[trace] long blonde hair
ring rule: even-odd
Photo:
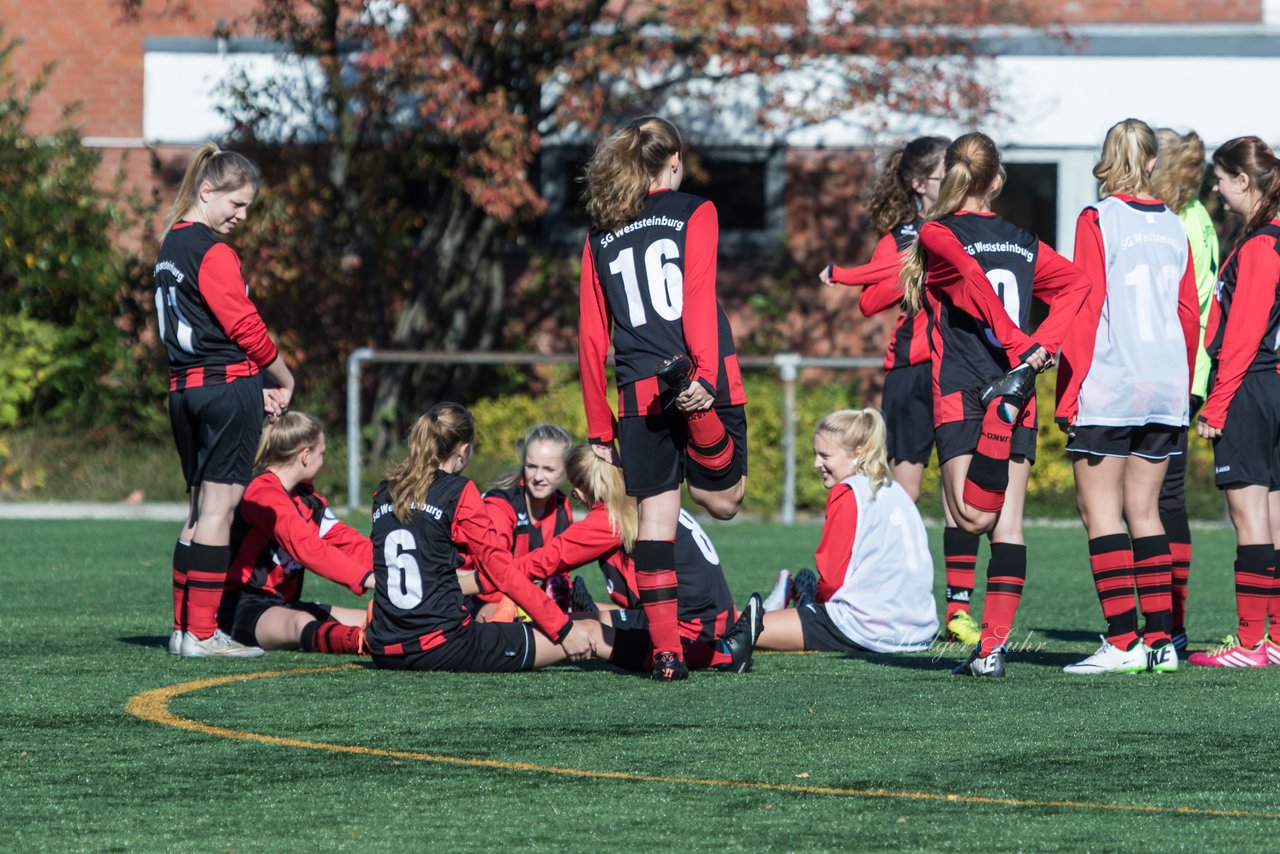
[[[388,475],[389,493],[397,519],[404,523],[409,521],[416,506],[421,507],[443,463],[464,443],[473,443],[475,435],[475,422],[473,417],[460,403],[440,402],[419,417],[411,429],[408,438],[408,456]]]
[[[1103,145],[1102,157],[1093,169],[1093,175],[1100,181],[1099,196],[1103,198],[1120,193],[1131,195],[1154,195],[1147,167],[1148,161],[1157,156],[1158,148],[1156,134],[1149,125],[1139,119],[1129,118],[1115,124],[1107,132]]]
[[[261,175],[256,165],[243,155],[236,152],[221,150],[215,143],[205,143],[192,154],[177,194],[170,208],[165,229],[166,234],[194,205],[202,184],[207,181],[215,192],[235,190],[251,184],[256,192],[261,183]]]
[[[870,481],[873,497],[880,488],[894,482],[888,460],[885,422],[879,410],[872,406],[860,410],[846,409],[829,413],[820,420],[815,429],[815,434],[824,433],[831,437],[845,450],[849,452],[861,447],[855,472],[866,476]]]
[[[987,198],[993,200],[1003,186],[1004,172],[999,151],[992,139],[981,132],[973,132],[957,138],[947,147],[944,155],[945,175],[940,188],[937,202],[924,218],[929,221],[935,221],[955,213],[965,204],[966,199],[984,193],[1001,179]],[[921,305],[927,260],[925,251],[918,239],[906,254],[900,276],[900,282],[904,290],[903,306],[910,314],[918,311]]]
[[[586,167],[584,202],[591,222],[596,228],[607,231],[617,230],[634,220],[643,205],[652,182],[663,170],[672,155],[682,151],[682,143],[678,130],[669,122],[657,116],[645,116],[636,119],[601,142]]]
[[[573,448],[568,455],[566,470],[568,479],[575,489],[581,490],[590,503],[603,503],[607,508],[612,530],[620,539],[624,549],[629,551],[634,544],[638,531],[638,514],[636,500],[626,494],[624,481],[621,469],[598,457],[589,444],[583,443]]]
[[[1158,149],[1156,165],[1151,177],[1153,191],[1173,212],[1181,214],[1193,200],[1197,198],[1205,176],[1206,149],[1203,142],[1194,130],[1182,135],[1169,128],[1157,129]]]
[[[290,411],[282,414],[273,421],[264,425],[256,453],[254,464],[255,469],[265,469],[271,466],[289,464],[302,450],[317,446],[323,433],[323,427],[317,419],[304,413]]]

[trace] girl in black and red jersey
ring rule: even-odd
[[[1258,137],[1241,137],[1226,142],[1212,156],[1217,189],[1227,210],[1245,219],[1241,238],[1221,270],[1206,331],[1206,347],[1212,363],[1207,397],[1196,426],[1199,436],[1213,440],[1216,485],[1224,491],[1237,538],[1237,553],[1234,567],[1238,623],[1237,632],[1214,651],[1192,653],[1190,664],[1223,667],[1259,667],[1280,663],[1280,589],[1276,586],[1277,550],[1280,546],[1280,372],[1280,249],[1280,161]]]
[[[224,240],[244,219],[261,183],[257,168],[241,155],[206,144],[193,154],[173,207],[154,273],[159,335],[167,352],[170,369],[169,416],[190,498],[190,509],[173,554],[174,625],[168,651],[185,657],[262,655],[261,649],[238,644],[218,629],[216,615],[230,561],[230,532],[236,507],[252,475],[252,465],[265,414],[270,419],[286,410],[295,384],[248,295],[237,254]],[[264,389],[263,372],[275,385]]]
[[[741,506],[747,476],[745,398],[728,318],[717,303],[715,287],[718,222],[713,203],[678,191],[683,177],[682,144],[675,127],[658,116],[639,118],[601,142],[586,169],[586,206],[592,222],[582,256],[579,359],[589,438],[604,459],[623,466],[627,490],[639,502],[639,532],[633,551],[640,593],[656,652],[655,679],[685,679],[677,622],[674,543],[680,510],[680,486],[687,478],[690,497],[718,518],[731,518]],[[607,399],[605,367],[611,336],[615,352],[619,412],[616,420]],[[620,461],[614,440],[621,444]]]
[[[486,672],[531,670],[567,659],[577,661],[588,659],[600,643],[599,625],[590,621],[575,623],[524,575],[512,571],[510,553],[504,549],[474,482],[460,475],[470,461],[475,434],[474,420],[466,409],[455,403],[438,403],[416,421],[408,438],[408,455],[378,487],[374,495],[371,539],[374,553],[375,596],[365,637],[375,665],[381,668]],[[527,612],[534,623],[476,623],[465,606],[457,572],[464,562],[460,549],[468,552],[487,589],[505,593]]]
[[[321,424],[311,416],[288,411],[264,428],[255,463],[256,474],[240,503],[232,533],[234,554],[219,614],[220,628],[238,642],[266,649],[293,649],[356,655],[366,611],[301,600],[304,570],[311,571],[361,595],[372,582],[372,546],[369,539],[337,519],[312,484],[324,463],[325,439]]]
[[[1005,645],[1025,580],[1026,554],[1022,526],[1025,493],[1036,442],[1034,398],[1036,372],[1046,370],[1088,291],[1088,283],[1080,270],[1033,235],[992,213],[990,203],[1004,182],[999,152],[985,134],[969,133],[950,143],[944,158],[946,173],[937,204],[927,216],[914,249],[907,256],[902,275],[905,304],[918,311],[926,288],[929,293],[935,436],[941,468],[944,501],[959,527],[974,534],[988,533],[992,543],[981,637],[978,646],[956,673],[990,676],[1004,675]],[[1034,333],[1028,333],[1032,295],[1050,303],[1050,314]]]
[[[565,475],[565,458],[573,442],[569,433],[559,425],[539,424],[529,430],[520,445],[521,469],[505,478],[483,494],[483,498],[504,547],[516,558],[540,547],[567,528],[574,520],[569,497],[558,489]],[[510,621],[518,614],[513,602],[501,594],[481,594],[480,599],[487,603],[476,615],[486,621]],[[569,609],[570,585],[568,573],[560,573],[544,580],[544,588],[564,611]]]
[[[1127,119],[1109,129],[1094,174],[1100,181],[1100,201],[1083,209],[1077,223],[1074,260],[1090,280],[1090,291],[1077,320],[1063,342],[1058,377],[1056,417],[1067,431],[1080,515],[1089,536],[1089,561],[1107,625],[1101,648],[1084,660],[1063,668],[1075,674],[1177,670],[1178,657],[1173,641],[1171,548],[1158,509],[1160,491],[1171,456],[1180,455],[1179,440],[1189,421],[1189,396],[1199,331],[1195,269],[1181,219],[1153,195],[1150,178],[1159,148],[1155,132],[1141,120]],[[1140,635],[1134,603],[1135,587],[1146,625]]]

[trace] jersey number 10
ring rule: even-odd
[[[679,320],[682,314],[683,296],[683,274],[680,266],[670,259],[680,258],[679,248],[675,241],[666,238],[654,241],[644,252],[645,275],[651,306],[662,319],[669,321]],[[609,272],[622,277],[627,300],[627,309],[630,325],[634,328],[648,323],[645,304],[638,279],[633,248],[627,247],[609,265]]]

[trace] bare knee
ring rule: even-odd
[[[745,476],[737,485],[729,489],[714,491],[695,488],[690,488],[690,497],[710,515],[714,518],[720,520],[729,520],[735,517],[741,508],[745,494]]]

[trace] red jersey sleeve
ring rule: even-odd
[[[1057,377],[1057,406],[1055,412],[1056,419],[1067,424],[1073,423],[1078,413],[1078,396],[1080,387],[1090,368],[1095,347],[1096,332],[1106,295],[1105,253],[1096,208],[1085,208],[1078,217],[1075,239],[1074,258],[1075,264],[1084,275],[1088,285],[1086,296],[1075,323],[1071,325],[1062,341]]]
[[[526,577],[512,571],[512,558],[509,552],[501,548],[497,534],[479,493],[473,482],[467,481],[459,498],[452,526],[452,535],[455,543],[464,544],[475,557],[480,570],[492,583],[494,587],[507,595],[528,614],[538,628],[556,643],[562,642],[573,624],[548,596]]]
[[[682,321],[682,329],[689,356],[695,367],[694,379],[701,381],[714,395],[720,367],[716,289],[716,270],[718,246],[718,216],[714,205],[709,201],[701,204],[688,219],[685,245]]]
[[[372,546],[360,547],[352,543],[350,537],[339,537],[348,544],[344,549],[337,540],[331,541],[324,537],[312,522],[301,515],[297,507],[274,474],[268,473],[255,478],[246,490],[240,506],[241,517],[254,528],[270,533],[271,539],[308,570],[349,588],[359,596],[365,592],[362,582],[372,570]]]
[[[203,257],[197,279],[201,295],[224,332],[258,366],[268,366],[277,356],[277,348],[269,337],[264,323],[248,296],[246,286],[241,274],[240,261],[233,249],[225,243],[217,243],[210,248]]]
[[[1199,418],[1211,427],[1222,429],[1231,402],[1244,377],[1260,350],[1277,292],[1277,283],[1280,279],[1280,256],[1274,250],[1274,238],[1264,235],[1249,240],[1238,250],[1236,286],[1226,318],[1217,360],[1217,375]]]
[[[580,278],[579,332],[579,364],[583,398],[589,440],[599,443],[611,443],[616,435],[617,421],[607,395],[606,364],[612,329],[612,316],[594,265],[589,236],[583,251]]]
[[[1049,245],[1041,241],[1038,245],[1037,258],[1033,278],[1033,295],[1049,304],[1049,314],[1033,333],[1034,342],[1042,346],[1052,355],[1058,352],[1069,329],[1076,319],[1090,292],[1090,280],[1080,268],[1059,254]]]
[[[898,252],[896,238],[890,233],[884,235],[878,243],[869,262],[854,270],[862,271],[856,278],[871,280],[862,282],[867,285],[859,296],[859,307],[864,315],[870,317],[900,305],[903,295],[900,279],[903,253]]]
[[[850,486],[844,483],[834,485],[828,496],[821,539],[815,555],[815,562],[819,578],[817,599],[820,603],[829,600],[842,586],[848,571],[856,532],[857,518],[857,499]]]
[[[1188,261],[1179,285],[1178,315],[1186,342],[1188,357],[1188,376],[1190,382],[1194,382],[1195,368],[1201,337],[1199,296],[1194,262],[1188,242]]]
[[[517,520],[514,508],[507,502],[499,498],[483,498],[485,508],[489,515],[499,542],[500,546],[509,553],[513,552],[514,536]]]
[[[513,571],[533,579],[547,578],[558,573],[578,567],[600,558],[619,547],[620,541],[617,533],[613,531],[606,505],[596,504],[585,518],[571,525],[562,533],[554,537],[545,545],[513,561]]]

